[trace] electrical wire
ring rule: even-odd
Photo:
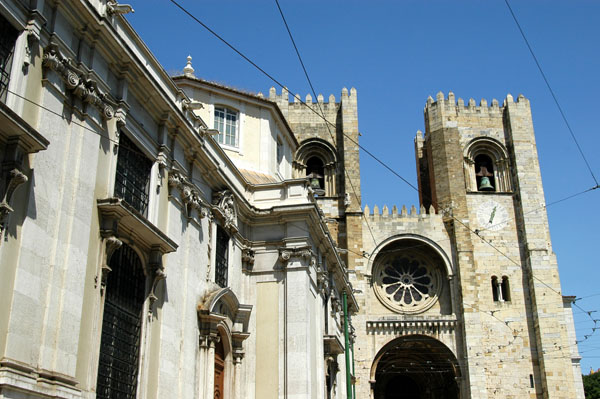
[[[235,52],[282,88],[286,87],[285,86],[259,66],[210,28],[174,0],[169,0],[186,14],[206,29]],[[367,150],[352,138],[342,132],[342,134],[380,164],[415,190],[418,191],[418,188],[416,187],[381,160],[369,151]],[[471,229],[451,214],[448,214],[451,218],[461,224],[473,234],[477,235],[481,239],[516,265],[522,268],[522,265],[513,260],[489,242],[478,235],[477,232]],[[329,125],[335,126],[324,117],[310,107],[304,102],[300,100],[307,108],[313,111]],[[542,280],[533,276],[533,277],[552,290],[562,296],[560,293],[547,284]],[[596,183],[595,189],[599,187],[594,175],[594,179]],[[574,303],[575,306],[582,310],[583,309]],[[588,163],[588,168],[591,170]],[[507,5],[510,7],[507,1]]]
[[[278,0],[274,0],[278,9],[286,28],[287,32],[295,50],[297,56],[314,97],[317,98],[317,95],[313,85],[294,39],[286,19],[281,8]],[[347,170],[342,166],[345,175],[348,182],[349,183],[356,199],[360,198],[358,194]],[[364,213],[361,213],[362,217],[366,224],[375,245],[377,245],[377,240],[376,240],[372,229]],[[332,133],[329,124],[325,122],[330,138],[334,144],[336,141]],[[326,120],[325,114],[322,108],[322,104],[318,101],[317,103],[321,114],[322,119]],[[345,133],[344,136],[349,137]]]
[[[597,179],[570,125],[553,89],[552,88],[526,36],[508,0],[504,0],[506,5],[507,6],[514,21],[517,26],[534,61],[555,103],[570,134],[578,149],[581,156],[586,164],[587,168],[595,183],[595,188],[600,187]]]

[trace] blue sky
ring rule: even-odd
[[[467,102],[469,98],[502,101],[509,92],[515,97],[522,93],[531,101],[534,123],[547,203],[559,200],[595,185],[503,0],[475,1],[296,1],[280,0],[282,7],[317,93],[339,97],[343,87],[355,87],[358,91],[360,143],[406,179],[416,184],[413,140],[416,130],[424,130],[423,109],[428,96],[452,91]],[[599,1],[570,1],[512,0],[511,4],[597,178],[600,174],[598,118],[600,111]],[[173,73],[183,69],[187,55],[192,55],[196,76],[253,92],[267,93],[272,82],[189,18],[168,0],[129,0],[136,12],[126,16],[167,71]],[[303,99],[310,91],[274,1],[177,0],[183,6]],[[600,239],[600,189],[548,207],[553,246],[558,258],[563,294],[579,296],[577,304],[600,320],[600,265],[595,251]],[[418,203],[417,192],[361,152],[362,205],[410,205]],[[583,372],[600,368],[600,330],[580,344]],[[588,315],[574,308],[578,340],[592,332],[593,323]]]

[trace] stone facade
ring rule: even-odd
[[[196,77],[190,57],[182,75],[170,78],[123,16],[132,9],[112,0],[42,1],[1,0],[0,23],[4,34],[0,56],[0,190],[0,293],[0,398],[102,398],[120,396],[131,398],[387,398],[401,393],[412,398],[583,398],[570,297],[563,297],[549,234],[529,102],[523,96],[477,105],[440,94],[425,106],[425,134],[418,132],[415,140],[420,206],[362,209],[361,200],[357,90],[343,88],[340,97],[301,98],[272,88],[267,96],[249,94]]]
[[[131,8],[109,0],[66,1],[0,1],[1,48],[0,133],[1,190],[0,291],[5,295],[0,304],[0,398],[219,398],[347,398],[344,330],[357,305],[341,255],[305,177],[293,178],[292,160],[299,143],[276,102],[197,79],[189,61],[182,76],[170,78],[123,16]]]
[[[355,316],[357,397],[386,398],[391,390],[401,388],[420,398],[583,398],[580,368],[569,301],[563,303],[555,255],[552,251],[529,103],[522,95],[516,101],[509,95],[501,106],[495,99],[489,107],[484,100],[478,107],[472,99],[467,105],[451,93],[446,98],[440,93],[435,100],[429,99],[425,108],[425,134],[417,133],[415,144],[421,204],[420,209],[403,207],[364,209],[363,246],[368,261],[356,266],[355,286],[361,311]],[[493,190],[481,191],[481,155],[492,160],[487,169]],[[423,250],[431,255],[430,264],[425,260],[415,270],[409,267]],[[427,297],[435,294],[434,304],[427,307],[427,301],[409,288],[411,284]],[[437,290],[429,281],[434,278],[434,270],[438,268],[443,280]],[[376,245],[366,230],[368,225],[375,234]]]

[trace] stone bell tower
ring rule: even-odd
[[[295,95],[290,103],[290,95],[285,88],[280,95],[272,87],[269,94],[269,100],[276,102],[296,136],[300,145],[294,156],[294,178],[301,178],[314,173],[319,183],[316,198],[327,219],[329,229],[340,248],[349,248],[348,252],[342,255],[348,267],[353,270],[356,264],[364,261],[360,255],[362,247],[362,222],[360,166],[358,140],[359,136],[358,125],[357,90],[343,88],[338,102],[332,93],[326,102],[320,93],[314,103],[311,94],[306,95],[303,104],[299,95]]]
[[[465,352],[456,354],[462,366],[462,392],[474,398],[511,397],[559,398],[563,399],[582,397],[579,360],[573,337],[569,337],[556,258],[551,245],[548,222],[529,101],[521,95],[515,100],[509,94],[501,105],[495,98],[489,106],[483,99],[478,106],[472,98],[466,104],[451,93],[446,97],[440,92],[435,100],[429,97],[425,109],[425,134],[418,132],[415,143],[421,205],[428,209],[431,205],[441,214],[451,242],[456,292],[456,312],[462,333],[458,335]]]

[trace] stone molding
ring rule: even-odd
[[[195,187],[181,171],[173,167],[168,173],[168,184],[170,190],[175,189],[179,191],[184,207],[186,216],[188,221],[193,217],[192,214],[193,210],[197,210],[200,219],[207,217],[210,213],[210,205],[201,199],[199,191]]]
[[[247,272],[251,272],[254,266],[255,258],[255,251],[250,248],[247,247],[242,249],[242,254],[241,258],[242,262],[242,271]]]
[[[148,298],[149,302],[148,312],[150,317],[152,316],[153,306],[157,299],[156,290],[159,282],[167,277],[162,262],[162,255],[177,250],[177,245],[144,217],[119,198],[109,198],[97,201],[100,218],[100,234],[104,238],[105,252],[105,260],[102,265],[101,280],[101,290],[104,291],[108,275],[111,270],[109,265],[111,257],[117,249],[121,247],[124,241],[134,245],[147,254],[147,270],[152,279],[150,291]]]
[[[238,231],[238,222],[237,217],[238,213],[234,195],[230,190],[225,190],[213,193],[213,198],[212,200],[214,213],[220,218],[223,224],[222,227],[232,234]]]
[[[0,143],[4,145],[4,151],[2,163],[0,166],[0,176],[2,180],[2,186],[0,186],[3,191],[0,198],[0,236],[6,227],[8,216],[13,211],[12,200],[14,194],[17,188],[28,181],[28,177],[25,173],[25,160],[28,154],[35,153],[46,149],[49,145],[49,141],[3,103],[0,103]]]
[[[333,335],[323,335],[324,349],[324,354],[326,358],[332,356],[338,355],[344,353],[344,346],[341,341],[337,336]]]
[[[90,78],[88,74],[78,66],[76,61],[62,54],[57,43],[51,42],[43,51],[42,67],[55,71],[64,82],[67,90],[77,97],[81,99],[83,103],[92,105],[98,109],[106,120],[112,119],[115,115],[115,103],[110,99],[108,94],[104,93],[98,86],[98,82]]]
[[[77,398],[81,397],[81,389],[77,387],[79,381],[74,377],[53,371],[41,369],[14,359],[3,357],[0,361],[0,388],[5,389],[13,389],[25,393],[25,395],[30,394],[36,397],[48,397]]]
[[[403,335],[420,334],[434,336],[444,333],[453,334],[458,323],[456,319],[413,319],[399,320],[392,319],[388,320],[381,320],[367,321],[366,325],[367,329],[367,334],[374,335]]]
[[[248,328],[249,321],[252,309],[251,305],[240,304],[234,292],[229,288],[221,288],[211,292],[204,296],[197,309],[199,328],[199,343],[202,348],[206,348],[213,347],[216,342],[220,339],[220,333],[225,332],[229,335],[232,348],[233,364],[239,364],[244,357],[243,343],[250,335]]]
[[[311,259],[311,264],[315,262],[315,257],[313,252],[310,246],[303,246],[301,247],[290,247],[292,248],[285,247],[279,248],[279,259],[285,266],[293,258]]]

